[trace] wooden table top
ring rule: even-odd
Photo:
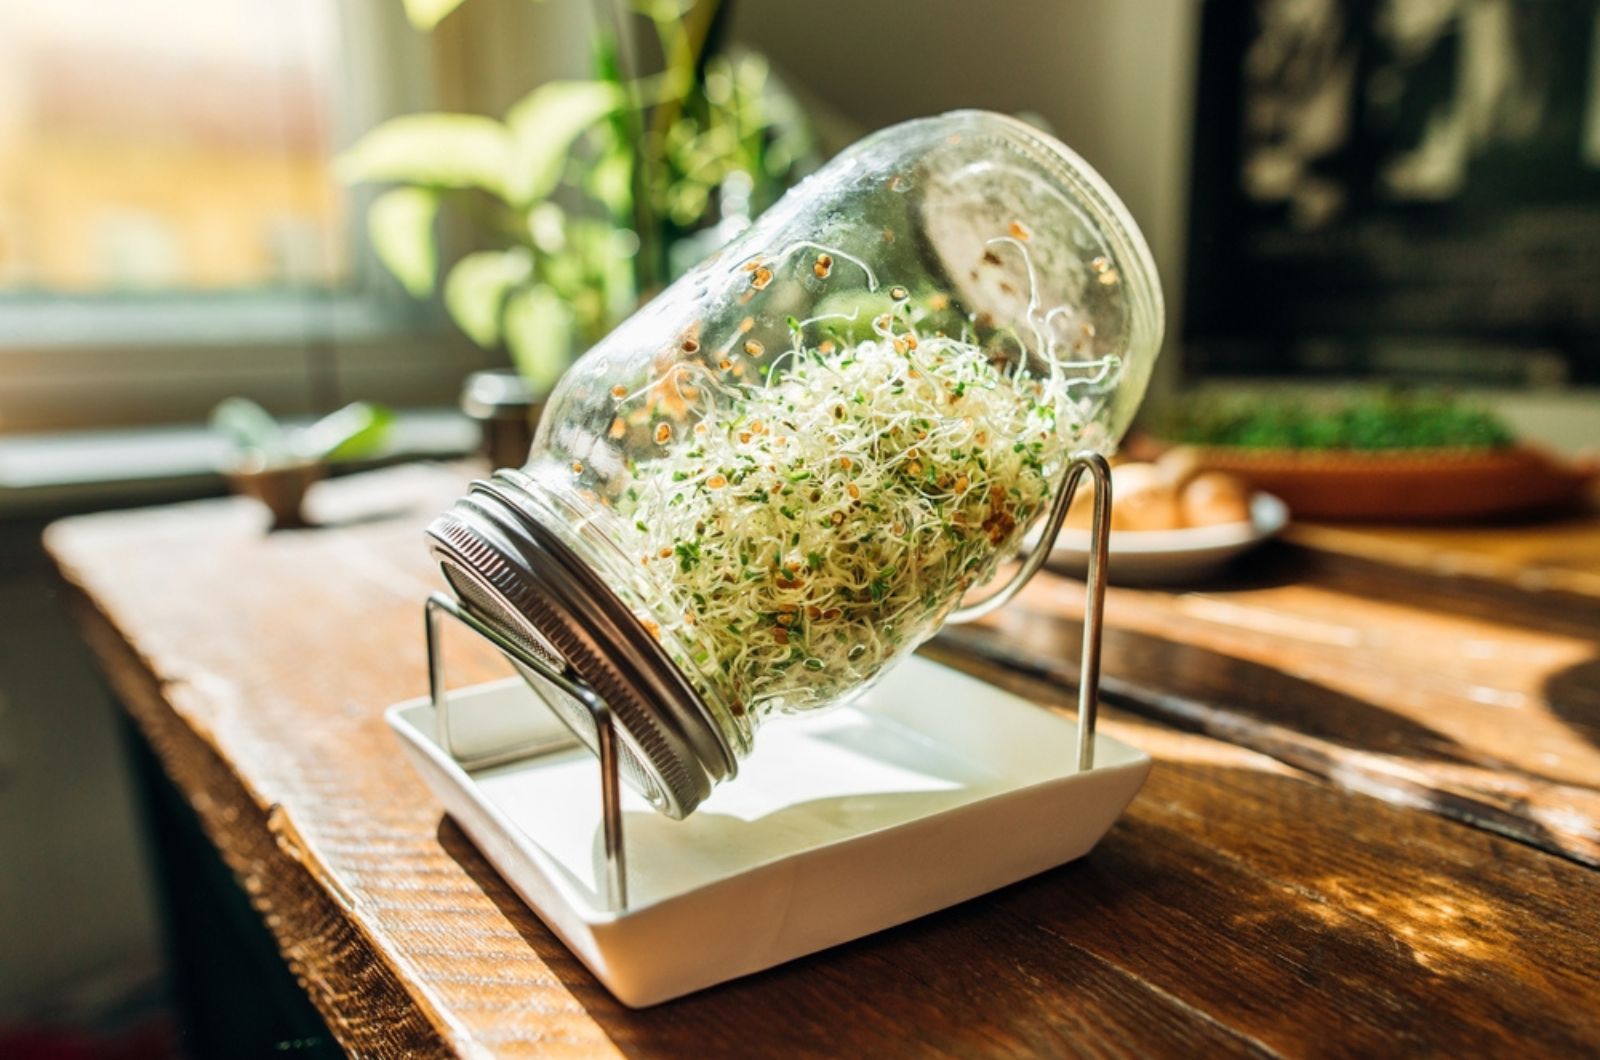
[[[463,469],[413,466],[325,483],[312,500],[322,529],[265,535],[263,513],[243,500],[212,501],[64,520],[46,534],[84,633],[121,698],[246,890],[335,1035],[355,1055],[973,1055],[1595,1054],[1600,1044],[1600,598],[1579,581],[1518,583],[1515,556],[1542,555],[1526,530],[1483,576],[1444,577],[1414,554],[1388,563],[1372,540],[1318,540],[1314,529],[1262,555],[1231,581],[1183,593],[1114,589],[1108,602],[1103,729],[1150,752],[1157,765],[1127,814],[1088,857],[940,914],[644,1012],[620,1007],[496,876],[402,760],[381,710],[426,689],[420,602],[437,585],[419,529],[464,488]],[[1062,711],[1070,708],[1081,586],[1046,574],[991,621],[942,636],[929,652]],[[450,667],[463,683],[504,672],[487,650],[454,637]],[[1600,523],[1591,519],[1561,555],[1596,555]]]

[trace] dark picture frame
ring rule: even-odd
[[[1191,376],[1364,377],[1506,386],[1600,384],[1600,4],[1592,0],[1319,0],[1208,0],[1201,20],[1184,340],[1186,374]]]

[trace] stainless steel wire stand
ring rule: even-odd
[[[441,616],[448,615],[580,702],[589,710],[594,722],[600,764],[602,810],[608,905],[619,911],[627,907],[627,886],[616,734],[610,709],[603,698],[570,674],[556,669],[547,661],[499,632],[443,593],[435,592],[425,602],[425,618],[430,697],[435,713],[439,744],[464,770],[483,769],[521,759],[528,753],[514,749],[483,755],[463,757],[455,750],[450,721],[450,705],[441,646]]]
[[[1081,773],[1093,769],[1103,633],[1103,615],[1107,584],[1107,571],[1112,495],[1110,468],[1104,457],[1096,453],[1075,458],[1068,470],[1069,478],[1063,489],[1069,505],[1084,472],[1090,473],[1095,489],[1091,521],[1091,541],[1085,579],[1086,602],[1081,646],[1078,694],[1078,727],[1077,768]],[[1059,520],[1052,533],[1041,539],[1030,560],[1035,556],[1047,557],[1060,526]]]
[[[574,674],[559,668],[509,637],[444,593],[434,592],[424,604],[430,699],[435,713],[438,743],[467,772],[518,761],[549,749],[515,746],[477,753],[460,751],[452,735],[450,704],[442,649],[442,616],[449,616],[584,705],[593,719],[599,756],[607,897],[611,910],[627,909],[627,882],[616,728],[607,702]],[[1078,694],[1077,770],[1085,773],[1093,768],[1111,504],[1110,470],[1105,458],[1096,453],[1077,454],[1068,466],[1038,542],[1010,579],[996,593],[950,614],[949,622],[969,622],[1008,602],[1043,565],[1084,474],[1089,474],[1095,487]]]

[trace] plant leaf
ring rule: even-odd
[[[479,188],[503,198],[513,153],[511,138],[505,126],[490,118],[469,114],[429,113],[395,117],[371,130],[335,161],[335,172],[344,182],[393,182],[445,189]]]
[[[573,247],[581,262],[582,270],[576,287],[581,294],[594,300],[591,314],[578,313],[580,326],[604,332],[607,322],[624,318],[637,301],[633,275],[633,257],[637,250],[637,238],[630,230],[618,228],[606,222],[589,218],[577,218],[569,224],[569,236]]]
[[[536,395],[545,393],[553,386],[569,363],[573,330],[572,314],[568,306],[549,286],[542,284],[517,291],[508,299],[504,320],[506,339],[515,365]]]
[[[545,255],[561,254],[566,248],[566,212],[554,202],[547,200],[530,209],[527,216],[527,230],[535,249]]]
[[[573,143],[580,134],[620,106],[624,97],[619,85],[602,81],[555,81],[542,85],[513,106],[507,115],[511,144],[507,197],[515,205],[526,205],[549,194],[559,182]]]
[[[499,343],[501,310],[510,289],[525,282],[531,274],[533,260],[525,248],[516,248],[506,251],[485,251],[466,255],[451,270],[446,280],[443,293],[444,304],[451,317],[466,335],[480,347],[492,348]]]
[[[619,148],[608,153],[596,161],[588,172],[585,183],[585,190],[603,206],[614,217],[627,217],[632,209],[633,189],[632,185],[636,156],[630,148]]]
[[[261,406],[255,402],[241,397],[229,397],[215,406],[210,417],[212,428],[227,439],[241,452],[258,455],[265,463],[279,462],[288,454],[284,431],[277,421]]]
[[[386,191],[372,203],[367,217],[369,235],[378,258],[414,297],[424,298],[432,293],[437,266],[437,252],[433,226],[439,203],[437,194],[426,189],[402,187]]]
[[[281,463],[288,453],[288,440],[283,429],[267,410],[246,397],[227,397],[211,410],[211,428],[234,445],[240,453],[252,453],[268,464]]]
[[[381,448],[389,433],[395,417],[393,411],[387,407],[363,402],[354,402],[326,416],[298,433],[295,448],[304,458],[321,460],[355,459],[371,455]]]
[[[422,32],[430,31],[442,20],[459,6],[464,0],[404,0],[404,5],[407,16],[413,27]]]

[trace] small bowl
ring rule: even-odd
[[[1169,585],[1196,581],[1217,573],[1234,559],[1280,533],[1289,522],[1289,509],[1282,500],[1268,493],[1256,492],[1250,500],[1250,521],[1171,530],[1141,531],[1114,531],[1110,533],[1108,579],[1114,583],[1133,585]],[[1089,555],[1090,535],[1086,529],[1065,528],[1059,534],[1047,562],[1053,570],[1081,577],[1086,573]]]
[[[311,525],[304,516],[303,504],[310,487],[326,476],[327,464],[315,460],[284,463],[267,463],[255,458],[246,457],[224,472],[234,494],[251,497],[264,504],[272,515],[272,530],[302,529]]]

